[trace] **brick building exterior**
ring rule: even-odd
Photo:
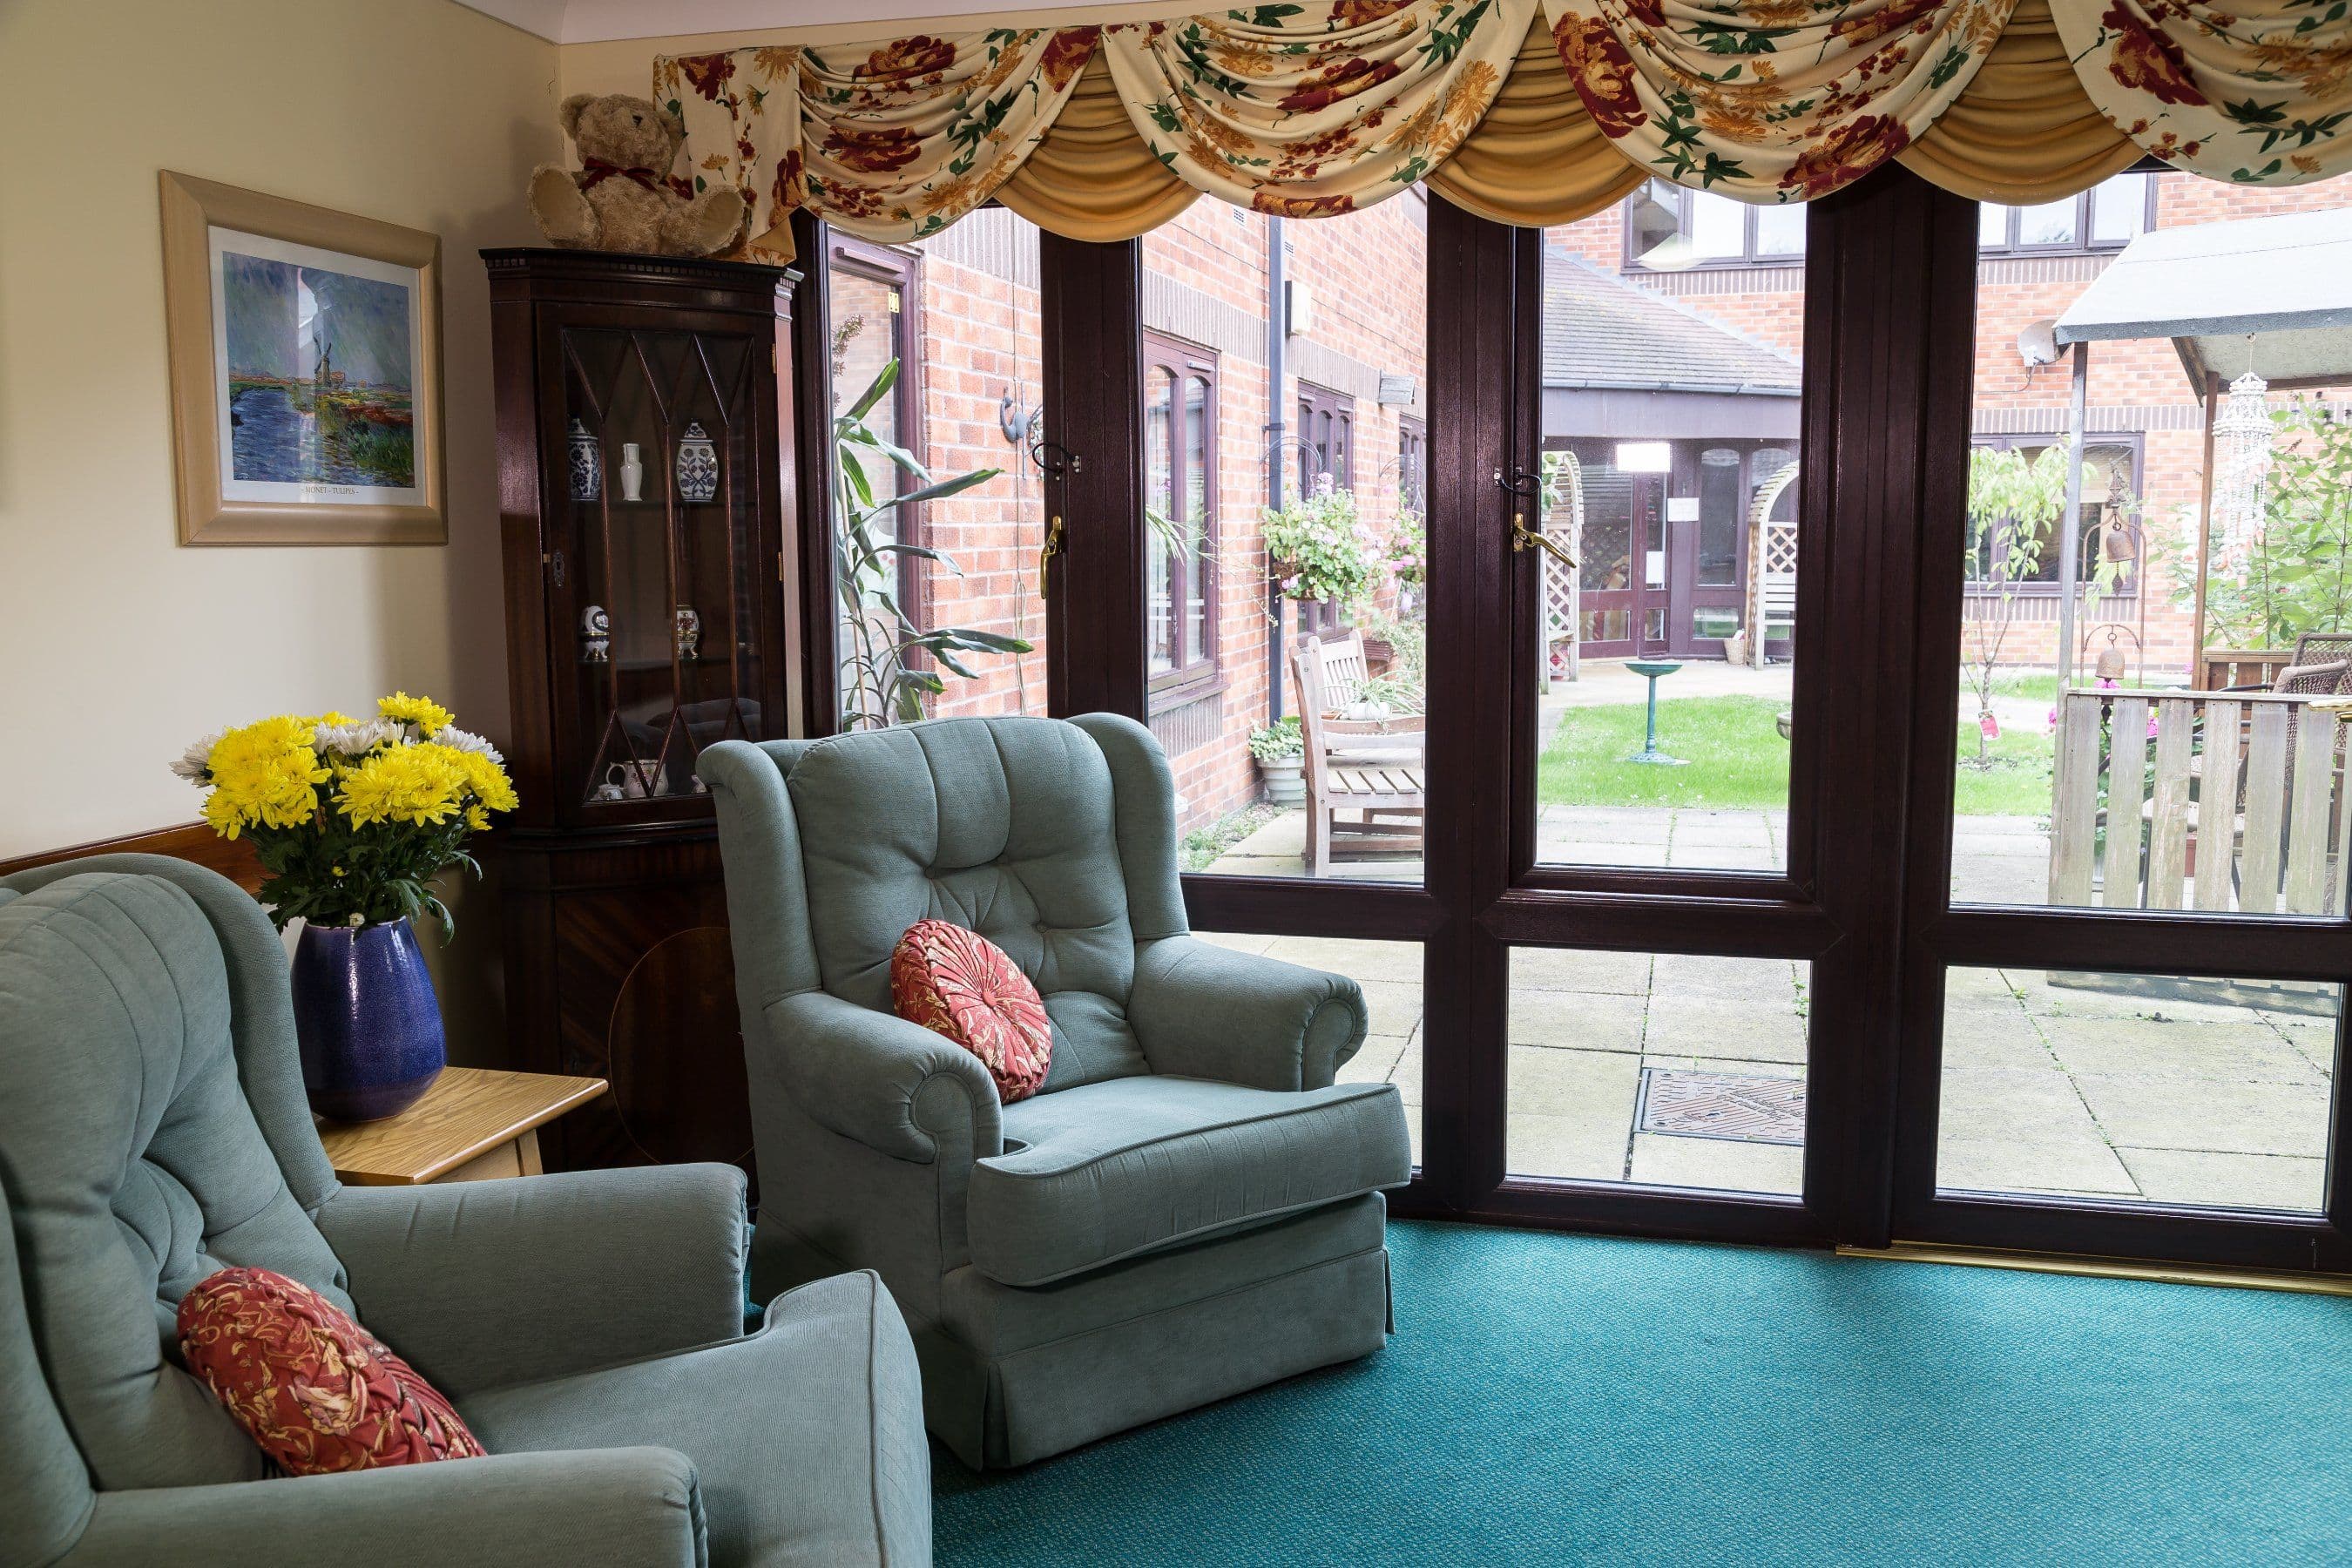
[[[1192,511],[1204,537],[1197,558],[1173,561],[1147,587],[1169,586],[1149,634],[1157,651],[1150,715],[1175,768],[1188,830],[1255,800],[1258,784],[1245,737],[1275,713],[1276,621],[1261,522],[1275,467],[1290,499],[1322,470],[1350,490],[1376,547],[1421,493],[1425,441],[1425,197],[1417,190],[1356,215],[1283,223],[1206,199],[1142,239],[1148,439],[1155,510]],[[908,373],[891,408],[876,414],[938,477],[995,468],[995,479],[903,520],[898,535],[951,555],[961,573],[909,560],[899,589],[925,625],[961,625],[1038,644],[1028,655],[980,657],[929,706],[937,716],[1045,711],[1045,617],[1034,575],[1045,528],[1039,478],[1025,458],[1042,391],[1036,230],[1011,213],[990,208],[916,246],[832,242],[836,395],[854,396],[894,353]],[[1648,339],[1649,374],[1678,397],[1674,462],[1649,485],[1654,542],[1632,511],[1614,555],[1619,587],[1673,551],[1724,573],[1723,506],[1738,505],[1795,454],[1795,383],[1803,338],[1802,210],[1700,208],[1678,194],[1683,228],[1720,242],[1694,264],[1643,267],[1627,241],[1631,203],[1547,233],[1548,253],[1582,282],[1552,293],[1562,350],[1547,342],[1545,442],[1580,454],[1602,489],[1609,450],[1635,431],[1614,426],[1605,380],[1559,404],[1555,361],[1590,363],[1591,286],[1636,297],[1655,314]],[[2021,328],[2059,315],[2108,264],[2128,232],[2343,205],[2341,184],[2253,190],[2164,173],[2021,216],[1990,206],[1979,272],[1975,429],[1979,443],[2047,445],[2066,426],[2066,365],[2028,366],[2017,349]],[[2114,622],[2135,676],[2159,684],[2187,676],[2190,609],[2176,590],[2200,490],[2202,415],[2169,342],[2098,343],[2089,358],[2093,458],[2122,463],[2139,506],[2146,543],[2126,589],[2088,617],[2087,642]],[[2015,594],[2000,652],[2004,664],[2049,668],[2055,658],[2055,583]],[[1743,607],[1705,589],[1673,599],[1675,654],[1715,658]],[[1282,602],[1282,640],[1339,625],[1334,616]],[[1632,642],[1601,643],[1589,613],[1583,629],[1595,654],[1648,651],[1628,621],[1612,624]],[[1268,386],[1268,316],[1285,317],[1281,385]],[[1270,297],[1270,243],[1284,246],[1285,300]],[[1609,552],[1588,550],[1583,589],[1606,583]],[[1691,491],[1733,484],[1701,521]],[[2034,244],[2071,220],[2075,242]],[[1392,583],[1373,613],[1399,608]],[[1749,565],[1743,526],[1737,571]]]
[[[1192,656],[1154,680],[1150,719],[1175,767],[1186,828],[1212,821],[1256,798],[1257,778],[1245,737],[1273,716],[1274,613],[1261,519],[1277,462],[1286,500],[1324,471],[1350,491],[1375,549],[1384,548],[1406,497],[1418,495],[1426,405],[1423,297],[1425,197],[1418,190],[1343,219],[1285,223],[1205,200],[1142,240],[1147,356],[1174,377],[1175,464],[1201,472],[1198,505],[1205,540],[1190,570],[1209,616]],[[991,467],[1003,470],[989,483],[923,507],[898,535],[952,556],[960,574],[916,561],[902,573],[901,593],[926,626],[966,626],[1036,643],[1034,653],[971,659],[978,679],[950,679],[929,710],[937,716],[1045,711],[1044,613],[1034,576],[1045,527],[1038,479],[1014,437],[1041,397],[1036,230],[1010,213],[990,208],[918,245],[887,249],[836,238],[833,256],[835,397],[855,397],[895,351],[908,372],[896,427],[936,479]],[[1268,389],[1269,243],[1281,234],[1289,307],[1280,394]],[[1335,617],[1283,601],[1285,638],[1338,625]],[[1186,395],[1199,395],[1205,423],[1192,455],[1182,451]],[[1319,442],[1302,435],[1301,402],[1318,422]],[[1397,607],[1393,584],[1381,590],[1377,614]]]

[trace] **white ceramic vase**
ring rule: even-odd
[[[638,443],[623,443],[623,460],[619,471],[624,500],[634,502],[641,500],[644,471]]]

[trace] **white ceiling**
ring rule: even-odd
[[[463,4],[554,43],[569,44],[644,37],[861,23],[896,23],[907,20],[1029,8],[1034,0],[458,0]]]

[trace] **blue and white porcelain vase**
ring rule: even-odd
[[[679,500],[688,503],[709,502],[716,495],[719,475],[719,458],[714,443],[698,422],[690,422],[677,446],[675,466]]]
[[[601,447],[596,436],[590,432],[581,418],[575,417],[570,421],[568,457],[571,497],[575,500],[594,500],[601,497],[603,486]]]
[[[435,990],[409,921],[405,918],[354,928],[307,924],[299,935],[292,964],[292,998],[305,1086],[312,1110],[337,1121],[370,1121],[395,1115],[421,1099],[446,1066],[444,1029]]]

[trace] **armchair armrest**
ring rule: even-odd
[[[256,1563],[333,1562],[340,1568],[402,1568],[420,1563],[492,1563],[527,1568],[693,1568],[704,1561],[705,1518],[695,1469],[686,1456],[666,1447],[527,1453],[223,1485],[100,1493],[87,1530],[63,1561],[67,1568],[121,1568],[168,1562],[182,1568],[246,1568]]]
[[[698,1164],[590,1171],[416,1187],[343,1187],[315,1216],[320,1230],[346,1265],[350,1292],[368,1327],[454,1398],[485,1387],[530,1381],[740,1336],[745,1315],[747,1242],[744,1174],[731,1165]]]
[[[938,1163],[943,1148],[967,1161],[1002,1152],[1002,1108],[994,1083],[980,1058],[919,1025],[812,989],[777,999],[765,1009],[766,1038],[754,1045],[754,1071],[776,1070],[801,1110],[822,1126],[887,1155],[919,1163]]]
[[[1370,1015],[1360,985],[1349,978],[1178,936],[1140,945],[1129,1016],[1145,1056],[1155,1073],[1209,1079],[1273,1090],[1326,1088],[1365,1039]]]

